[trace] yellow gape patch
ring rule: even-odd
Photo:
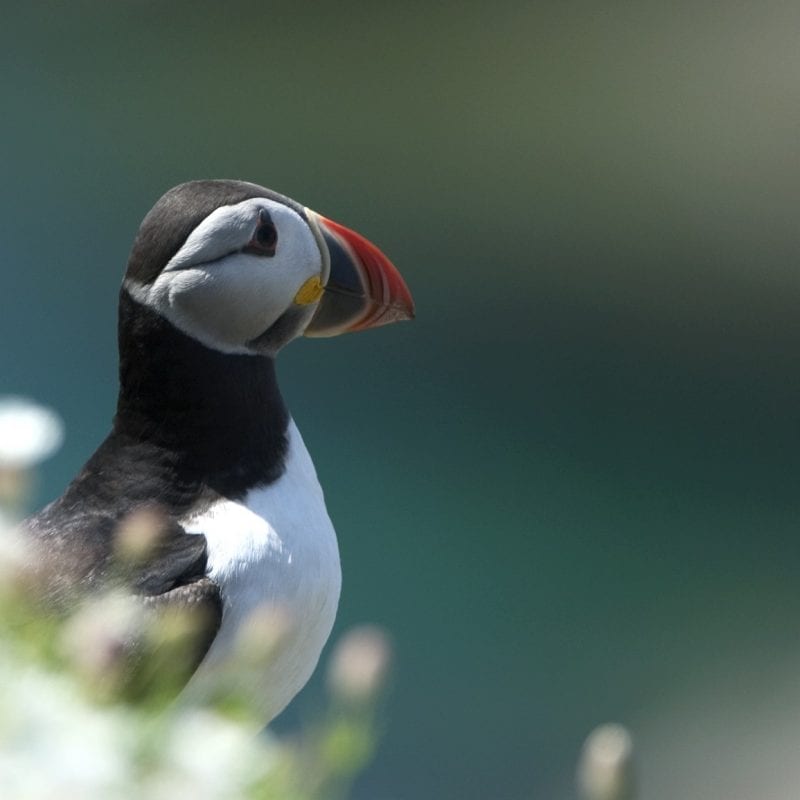
[[[294,303],[298,305],[308,305],[317,301],[323,293],[323,287],[321,282],[319,276],[313,276],[304,282],[298,291],[294,298]]]

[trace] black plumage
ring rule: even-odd
[[[277,481],[283,471],[289,415],[278,389],[273,359],[265,355],[236,355],[214,351],[182,332],[152,310],[132,299],[124,287],[119,298],[119,398],[111,432],[60,497],[24,524],[38,550],[48,580],[47,597],[60,604],[121,574],[114,560],[116,532],[123,521],[138,510],[157,507],[166,518],[152,555],[124,576],[129,587],[150,605],[187,604],[204,607],[209,625],[206,648],[221,622],[222,605],[218,587],[207,578],[207,549],[204,535],[186,533],[177,520],[203,510],[220,498],[240,500],[250,489]],[[294,202],[252,184],[226,181],[186,183],[168,192],[144,219],[133,248],[126,275],[140,281],[154,278],[200,221],[218,206],[264,195],[299,208]]]

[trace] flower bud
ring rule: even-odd
[[[578,770],[578,781],[583,796],[588,800],[631,800],[634,796],[633,763],[633,743],[630,735],[625,728],[617,724],[605,724],[593,730],[584,744]]]
[[[259,665],[273,657],[277,649],[290,632],[293,625],[292,617],[288,610],[282,605],[270,603],[263,603],[248,615],[243,622],[238,632],[236,642],[237,652],[245,663]]]
[[[387,636],[379,627],[364,625],[348,631],[337,644],[330,661],[327,678],[329,688],[334,696],[348,702],[368,702],[374,700],[385,684],[391,661],[391,645]]]
[[[116,532],[115,545],[115,554],[123,564],[141,564],[154,552],[163,533],[167,519],[163,512],[156,507],[140,508],[131,513],[120,522]]]

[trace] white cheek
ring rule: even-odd
[[[243,348],[246,342],[257,337],[273,324],[289,306],[293,300],[292,283],[273,271],[269,260],[252,255],[239,254],[227,258],[224,262],[191,268],[175,273],[169,288],[169,305],[175,316],[175,322],[202,340],[206,336],[217,344],[229,348]]]

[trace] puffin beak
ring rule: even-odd
[[[315,314],[305,331],[307,337],[331,337],[345,332],[362,330],[414,317],[414,303],[409,290],[396,268],[378,248],[364,237],[342,225],[308,210],[314,217],[330,256],[330,273]]]

